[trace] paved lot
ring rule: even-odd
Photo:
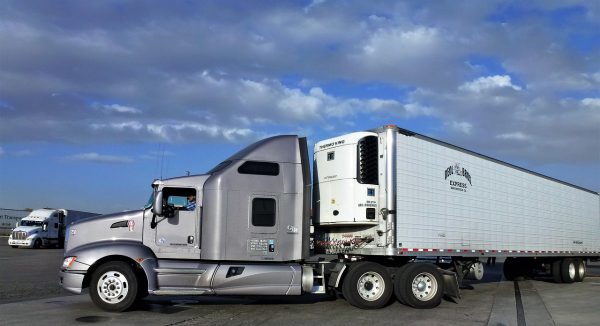
[[[286,297],[154,297],[145,300],[132,311],[124,313],[106,313],[96,308],[87,295],[69,295],[57,287],[58,271],[62,258],[62,251],[58,249],[43,249],[39,250],[13,249],[6,245],[6,238],[0,238],[0,313],[2,325],[20,325],[43,324],[68,325],[92,324],[101,325],[314,325],[491,325],[600,325],[600,277],[588,277],[583,283],[567,284],[555,284],[543,279],[517,282],[508,282],[501,278],[501,263],[489,268],[483,281],[470,283],[471,289],[461,290],[462,300],[458,303],[444,301],[440,307],[432,310],[416,310],[395,302],[383,309],[372,311],[359,310],[351,306],[342,299],[318,296]],[[600,263],[590,267],[590,273],[600,276]],[[519,298],[523,308],[522,313],[517,313],[517,302]],[[517,287],[520,295],[514,295]]]

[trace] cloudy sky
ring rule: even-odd
[[[0,208],[64,207],[105,213],[142,207],[154,178],[203,173],[235,151],[256,140],[275,134],[296,134],[307,136],[311,144],[322,139],[391,123],[600,192],[600,1],[379,1],[374,4],[362,1],[7,1],[0,2]]]

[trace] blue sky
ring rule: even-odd
[[[311,144],[322,139],[392,123],[595,191],[600,191],[600,1],[380,1],[373,3],[354,1],[213,1],[50,1],[3,1],[0,7],[0,208],[62,207],[105,213],[138,208],[145,204],[153,178],[202,173],[250,142],[275,134],[297,134],[308,137]]]

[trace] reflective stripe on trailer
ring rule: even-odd
[[[522,254],[526,253],[533,254],[599,254],[599,251],[551,251],[541,250],[543,251],[535,250],[487,250],[479,249],[481,250],[471,249],[448,249],[426,248],[398,248],[402,252],[448,252],[465,253],[469,252],[474,253],[487,254],[487,255],[499,253],[504,253],[513,254],[511,253]]]

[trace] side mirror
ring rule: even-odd
[[[155,193],[153,204],[153,213],[159,216],[162,216],[163,214],[163,210],[162,212],[163,206],[163,195],[162,191],[159,191]]]
[[[47,222],[44,222],[42,226],[42,230],[45,231],[47,231],[48,227],[48,226]]]
[[[15,225],[15,227],[19,227],[20,222],[16,222]]]

